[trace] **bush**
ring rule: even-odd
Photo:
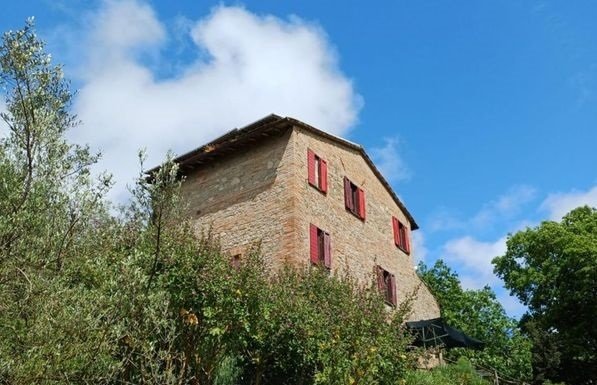
[[[461,358],[455,364],[451,364],[439,367],[432,370],[425,370],[411,371],[407,374],[405,384],[408,385],[488,385],[491,384],[476,373],[472,365],[468,360]]]

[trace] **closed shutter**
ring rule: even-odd
[[[365,191],[359,188],[358,190],[359,208],[359,216],[361,219],[365,219],[366,215],[365,202]]]
[[[378,289],[381,293],[385,294],[384,292],[385,290],[384,275],[383,273],[384,271],[380,266],[376,265],[374,269],[376,276]]]
[[[351,184],[351,183],[348,178],[344,177],[344,186],[345,204],[346,208],[352,211],[353,211],[354,206],[352,197]]]
[[[324,266],[329,269],[331,268],[331,243],[330,236],[328,233],[324,233]]]
[[[318,246],[318,229],[315,225],[311,224],[310,225],[310,261],[315,264],[319,263]]]
[[[320,168],[321,166],[320,173],[320,190],[325,193],[327,193],[328,187],[328,179],[327,181],[328,176],[327,167],[327,163],[324,159],[320,159]]]
[[[397,304],[396,286],[396,282],[395,275],[391,273],[390,278],[389,286],[390,296],[390,301],[392,305],[396,306]]]
[[[308,148],[307,153],[308,179],[308,183],[314,186],[318,186],[316,185],[315,170],[315,155],[313,151],[309,149]]]
[[[400,241],[399,224],[397,218],[393,217],[392,218],[392,223],[393,229],[394,241],[396,246],[400,246]]]

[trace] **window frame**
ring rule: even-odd
[[[397,247],[401,250],[407,254],[410,254],[411,250],[410,249],[410,232],[408,227],[393,215],[392,220],[392,224],[394,236],[394,242]]]
[[[322,266],[330,271],[332,266],[331,245],[331,237],[329,233],[313,224],[310,224],[310,234],[309,238],[310,248],[310,261],[312,265]]]
[[[397,307],[397,299],[395,275],[386,270],[382,267],[380,265],[376,265],[375,269],[378,286],[378,289],[383,298],[385,303],[393,307]]]
[[[307,149],[307,159],[308,179],[308,183],[322,193],[327,195],[328,187],[328,169],[326,160],[311,149]]]
[[[366,205],[365,194],[364,190],[351,181],[348,177],[344,176],[344,186],[345,208],[354,215],[358,218],[364,221],[366,218]]]

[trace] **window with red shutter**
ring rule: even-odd
[[[395,245],[399,247],[400,245],[399,225],[399,223],[396,217],[392,217],[392,222],[394,241]]]
[[[315,225],[311,224],[310,225],[310,259],[311,263],[315,264],[319,263],[319,259],[318,238],[318,229]]]
[[[360,188],[353,183],[346,177],[344,179],[345,205],[347,210],[348,210],[361,219],[364,220],[366,215],[366,211],[365,194],[364,190]]]
[[[397,306],[396,286],[395,275],[387,271],[378,265],[376,267],[376,271],[378,288],[386,303],[387,303],[393,306]]]
[[[324,159],[320,159],[320,174],[319,187],[322,192],[327,193],[328,189],[328,174],[327,163]]]
[[[407,227],[395,217],[392,217],[393,232],[394,236],[394,241],[397,247],[398,247],[406,253],[409,254],[410,252],[410,247],[409,232]]]
[[[307,153],[308,181],[308,183],[322,192],[327,194],[328,184],[327,178],[328,178],[327,162],[319,156],[309,149],[308,148]]]
[[[389,289],[388,287],[390,303],[394,306],[398,305],[397,304],[396,285],[395,275],[394,274],[390,274],[389,279]]]
[[[309,149],[307,151],[307,157],[308,179],[308,183],[314,186],[316,185],[315,166],[315,156],[314,152]]]
[[[346,209],[347,209],[352,212],[354,210],[353,199],[351,184],[350,180],[346,177],[344,177],[344,185],[345,205]]]
[[[330,234],[320,229],[316,226],[310,223],[310,260],[312,264],[318,265],[322,265],[328,269],[331,269],[331,243]]]
[[[324,265],[327,269],[331,269],[331,243],[330,236],[328,233],[323,233],[324,249],[323,251],[324,255],[323,261]]]
[[[358,201],[359,203],[358,208],[359,216],[361,219],[365,219],[366,214],[365,207],[365,191],[360,188],[357,189],[358,195]]]

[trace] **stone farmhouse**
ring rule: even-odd
[[[182,195],[188,207],[187,215],[196,221],[197,231],[210,230],[220,241],[224,252],[230,255],[233,263],[257,243],[274,270],[288,263],[294,266],[319,264],[333,272],[348,272],[365,284],[376,275],[377,283],[389,306],[395,306],[413,292],[417,293],[409,320],[433,319],[440,316],[438,303],[414,271],[411,232],[418,228],[414,218],[392,189],[361,146],[332,135],[293,118],[271,115],[240,129],[235,129],[207,144],[175,159],[185,177],[182,187]]]

